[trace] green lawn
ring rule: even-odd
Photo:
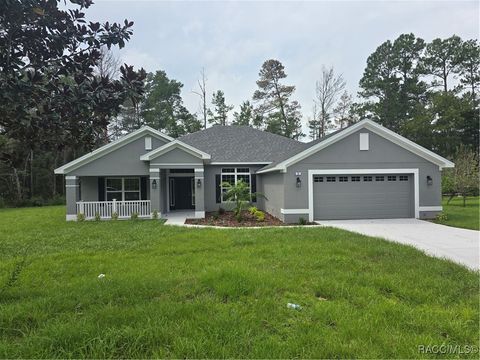
[[[293,358],[410,358],[423,357],[478,358],[478,354],[420,354],[418,345],[460,345],[479,345],[479,274],[450,262],[428,257],[412,248],[331,228],[292,228],[249,230],[188,229],[166,226],[154,221],[125,221],[65,223],[63,207],[0,210],[0,358],[149,358],[158,357],[181,358]],[[302,310],[287,309],[287,302],[301,304]],[[96,277],[101,273],[107,274],[103,280]]]
[[[480,210],[479,206],[480,202],[479,197],[468,197],[464,208],[463,206],[463,199],[458,197],[453,198],[450,202],[451,203],[447,205],[448,197],[443,197],[443,211],[447,216],[447,220],[437,222],[447,225],[457,227],[476,230],[480,230]]]

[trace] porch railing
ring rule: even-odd
[[[98,215],[101,219],[111,218],[113,213],[117,213],[118,218],[130,218],[132,214],[136,213],[140,217],[151,217],[151,207],[150,200],[120,201],[112,200],[114,201],[81,201],[76,203],[77,214],[84,214],[86,219],[90,219],[94,218]]]

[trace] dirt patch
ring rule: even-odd
[[[247,211],[243,212],[243,220],[240,222],[238,222],[233,212],[227,211],[221,214],[214,212],[207,212],[204,219],[187,219],[185,223],[187,224],[200,225],[216,226],[229,227],[250,227],[273,226],[286,226],[299,225],[297,224],[286,224],[282,222],[282,221],[267,213],[265,213],[265,217],[264,221],[257,221],[256,217],[252,215]],[[308,223],[305,225],[318,225],[315,223]]]

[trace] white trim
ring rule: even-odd
[[[158,173],[160,172],[160,169],[158,168],[151,168],[150,167],[149,172],[153,172]]]
[[[140,160],[146,161],[150,161],[155,158],[176,148],[180,148],[184,151],[190,154],[203,160],[208,160],[212,157],[210,155],[200,150],[178,140],[173,141],[168,143],[144,155],[140,156]],[[182,163],[178,165],[183,165]]]
[[[169,141],[174,141],[174,139],[169,136],[162,133],[148,126],[145,126],[137,130],[114,141],[99,148],[68,163],[54,170],[54,174],[64,174],[76,169],[109,153],[135,140],[141,138],[145,134],[149,134],[161,139]]]
[[[443,211],[443,207],[441,206],[420,206],[419,209],[419,211]]]
[[[404,168],[402,169],[322,169],[308,170],[308,206],[309,220],[310,222],[314,221],[313,192],[313,175],[325,175],[330,174],[334,175],[343,174],[363,174],[367,175],[372,174],[413,174],[414,178],[414,214],[415,218],[419,218],[420,214],[419,199],[419,168]]]
[[[195,211],[195,218],[205,218],[205,211]]]
[[[236,167],[224,167],[226,168],[233,168],[235,172],[223,172],[223,168],[221,169],[220,176],[221,203],[231,203],[234,201],[230,200],[224,200],[223,197],[223,193],[224,195],[223,189],[224,189],[222,185],[223,181],[223,176],[226,175],[233,175],[235,180],[235,184],[233,185],[236,185],[238,181],[238,176],[243,176],[248,175],[249,179],[249,181],[248,186],[249,184],[250,198],[251,198],[252,189],[251,188],[251,179],[252,175],[250,167],[248,172],[238,172],[238,168]],[[241,168],[243,167],[238,167]]]
[[[368,151],[369,149],[369,133],[359,133],[359,150],[362,151]]]
[[[267,165],[272,163],[273,162],[263,161],[260,161],[256,162],[211,162],[210,165],[230,165],[234,166],[245,165]]]
[[[77,187],[81,186],[78,184],[72,185],[72,184],[68,184],[64,186],[68,188],[69,187]]]
[[[76,180],[77,178],[77,176],[65,176],[65,179],[68,180]]]
[[[309,213],[309,209],[286,209],[280,208],[281,214],[305,214]]]
[[[204,168],[195,168],[194,171],[194,173],[200,172],[204,172]]]
[[[66,217],[66,221],[77,221],[77,215],[75,215],[67,214]]]
[[[124,177],[106,177],[105,180],[105,201],[111,201],[113,200],[108,200],[108,193],[116,193],[121,192],[122,194],[122,199],[114,199],[121,202],[126,201],[141,201],[141,178],[139,177],[131,176],[128,176]],[[121,179],[122,184],[122,188],[121,191],[108,191],[108,188],[107,183],[109,179]],[[139,186],[138,191],[130,190],[125,190],[125,180],[128,179],[134,179],[138,180],[138,184]],[[139,196],[139,200],[125,200],[125,193],[127,192],[137,192]]]
[[[174,168],[183,168],[191,166],[202,166],[202,164],[200,163],[151,163],[152,166],[165,166]]]
[[[359,122],[318,143],[295,155],[279,163],[275,166],[271,168],[257,171],[258,174],[276,171],[286,172],[286,168],[329,146],[341,140],[362,128],[369,130],[382,137],[437,165],[442,168],[454,167],[454,163],[413,142],[398,134],[370,120],[366,119]]]

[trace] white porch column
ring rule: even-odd
[[[205,216],[204,192],[205,187],[204,178],[204,167],[200,168],[195,168],[194,171],[195,176],[194,180],[195,202],[195,218],[204,218]]]
[[[160,169],[158,168],[150,168],[149,186],[150,188],[151,215],[153,219],[153,213],[156,209],[159,219],[161,216],[161,200],[160,196],[161,192],[161,188]]]
[[[66,221],[76,221],[77,217],[77,213],[76,206],[77,201],[80,201],[80,182],[79,177],[75,176],[65,176],[66,190]]]

